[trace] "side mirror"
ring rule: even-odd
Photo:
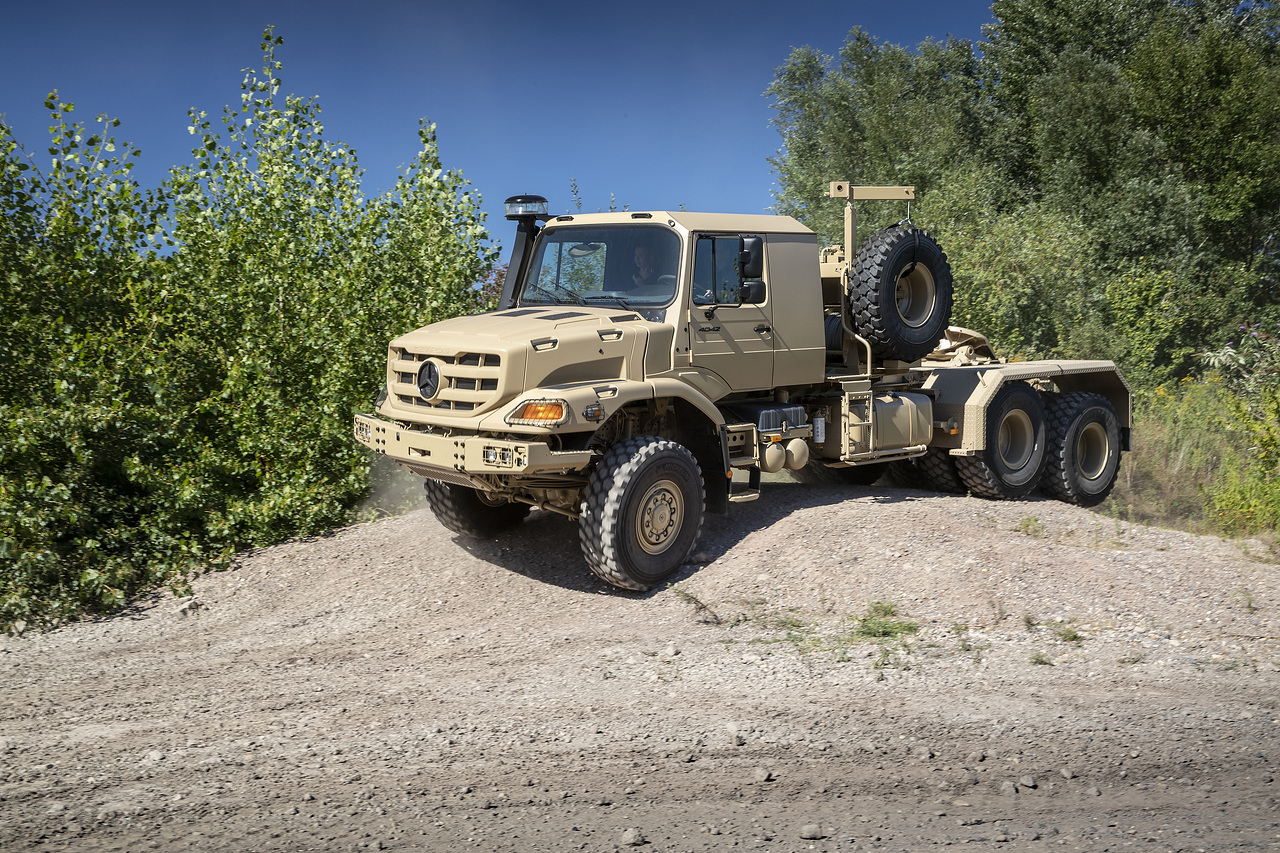
[[[764,302],[766,297],[766,289],[765,284],[762,280],[758,280],[747,281],[742,283],[739,288],[739,302],[743,304],[758,304]]]
[[[763,238],[758,236],[739,237],[739,247],[738,264],[740,276],[743,280],[759,279],[763,277]]]

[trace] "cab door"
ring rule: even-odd
[[[735,391],[765,390],[773,388],[774,357],[773,310],[766,287],[756,284],[745,287],[739,264],[742,241],[740,235],[704,235],[697,236],[694,255],[692,313],[691,320],[692,364],[714,372]],[[755,290],[747,298],[761,301],[742,302],[744,291]]]

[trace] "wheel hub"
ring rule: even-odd
[[[1020,409],[1015,409],[1007,414],[1000,423],[998,439],[998,450],[1001,462],[1009,471],[1017,471],[1022,469],[1032,457],[1035,447],[1035,432],[1029,415]]]
[[[1078,468],[1082,477],[1087,480],[1097,480],[1106,468],[1110,454],[1109,441],[1106,429],[1100,423],[1090,422],[1080,431],[1076,446],[1076,457]]]
[[[672,545],[683,523],[684,506],[682,494],[677,486],[669,480],[661,480],[650,487],[640,500],[640,510],[636,518],[636,538],[642,549],[649,554],[661,554]]]
[[[913,269],[900,275],[896,283],[895,296],[897,311],[903,323],[912,328],[918,328],[927,323],[934,312],[936,297],[936,287],[933,277],[925,265],[917,264]]]

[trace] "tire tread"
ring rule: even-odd
[[[1106,409],[1108,419],[1114,423],[1118,434],[1118,420],[1109,401],[1102,395],[1090,392],[1075,391],[1058,394],[1047,395],[1048,427],[1048,462],[1041,484],[1041,491],[1050,498],[1080,506],[1094,506],[1106,499],[1113,488],[1118,476],[1118,465],[1105,489],[1096,495],[1078,491],[1071,476],[1066,437],[1077,417],[1095,405]]]
[[[442,525],[452,532],[475,539],[486,539],[516,526],[526,518],[531,510],[529,505],[515,502],[497,506],[484,505],[474,494],[466,494],[475,491],[463,487],[428,479],[423,483],[428,504]]]
[[[582,503],[579,531],[581,548],[589,569],[604,581],[616,587],[644,592],[653,586],[633,578],[622,565],[614,537],[608,533],[617,529],[623,498],[632,480],[649,459],[661,452],[673,450],[686,456],[701,482],[702,473],[695,457],[679,443],[656,436],[640,436],[620,442],[609,449],[591,478]],[[687,552],[678,556],[682,562],[700,537],[705,507],[705,489],[700,488],[700,504],[686,509],[696,527]]]
[[[873,234],[861,247],[856,258],[849,286],[850,310],[859,333],[870,342],[874,356],[913,362],[933,351],[948,325],[953,303],[952,277],[946,255],[928,232],[914,227],[896,226]],[[930,253],[937,251],[937,269],[933,270],[938,305],[937,312],[926,328],[936,328],[931,340],[914,344],[901,341],[890,322],[898,318],[896,305],[883,303],[884,276],[892,272],[887,269],[890,258],[899,245],[908,240],[914,241],[918,235],[922,245],[928,245]]]

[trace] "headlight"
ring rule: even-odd
[[[568,418],[568,406],[566,402],[561,400],[540,399],[523,402],[506,417],[506,423],[514,425],[525,425],[551,427],[564,423]]]

